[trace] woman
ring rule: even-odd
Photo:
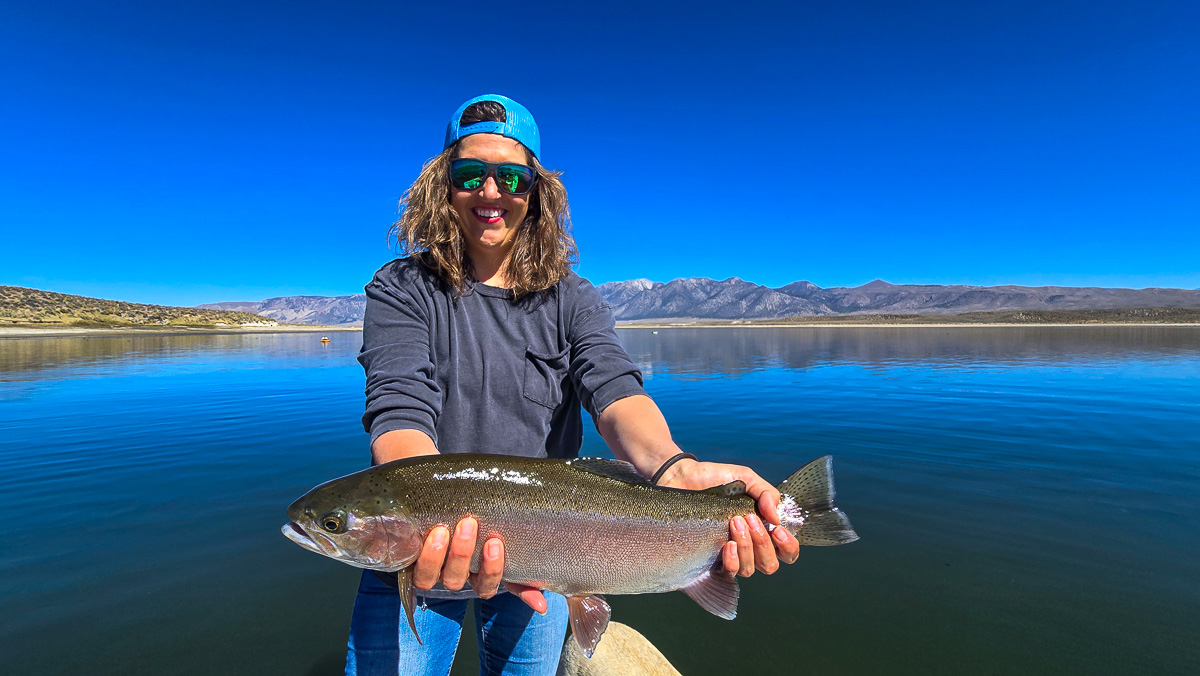
[[[405,256],[384,266],[366,288],[368,299],[360,358],[367,375],[364,426],[370,434],[373,463],[426,454],[480,452],[547,457],[576,457],[582,440],[581,407],[586,409],[613,453],[661,485],[697,490],[742,479],[767,520],[777,524],[777,491],[747,467],[699,462],[676,446],[660,411],[643,390],[641,376],[617,340],[612,313],[591,284],[569,270],[575,255],[565,189],[556,173],[542,168],[539,130],[528,110],[505,96],[487,95],[465,102],[450,119],[442,153],[429,161],[402,200],[402,215],[395,228]],[[447,674],[452,663],[468,599],[474,597],[482,674],[554,674],[568,619],[563,597],[510,583],[500,592],[505,545],[498,537],[486,540],[479,572],[468,570],[479,524],[469,516],[453,526],[430,530],[412,576],[426,610],[416,612],[419,645],[402,617],[394,577],[364,573],[353,615],[347,663],[347,674],[419,674]],[[779,561],[794,562],[800,548],[784,528],[769,534],[760,518],[733,519],[730,541],[722,551],[722,565],[729,574],[773,573]]]

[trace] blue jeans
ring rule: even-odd
[[[348,644],[346,676],[444,676],[449,673],[459,641],[468,601],[416,597],[415,622],[424,645],[418,644],[405,618],[396,589],[384,583],[371,571],[364,571],[355,603]],[[479,649],[480,674],[484,676],[554,676],[566,631],[568,613],[565,598],[545,591],[549,609],[545,616],[537,614],[513,594],[501,593],[488,600],[475,599],[473,603]]]

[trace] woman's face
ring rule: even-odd
[[[518,228],[525,218],[528,210],[528,199],[533,193],[514,195],[500,191],[494,176],[489,174],[480,188],[473,190],[451,189],[451,204],[459,216],[468,255],[473,258],[505,257],[511,251]],[[465,137],[461,140],[456,159],[476,159],[493,163],[513,163],[527,165],[529,161],[525,150],[517,141],[497,134],[482,133]]]

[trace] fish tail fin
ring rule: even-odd
[[[781,523],[802,545],[830,546],[848,543],[860,539],[852,527],[847,516],[834,506],[835,493],[832,470],[832,456],[824,456],[809,463],[791,475],[777,486],[781,494],[781,501],[778,509]]]

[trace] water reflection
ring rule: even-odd
[[[696,376],[737,375],[770,368],[806,369],[829,364],[880,366],[916,363],[931,367],[976,367],[986,365],[1025,365],[1116,360],[1156,360],[1200,356],[1200,327],[962,328],[729,328],[621,329],[617,332],[628,353],[650,378],[657,372]],[[324,354],[340,356],[356,353],[362,340],[359,332],[338,332],[331,344],[320,344],[317,334],[177,335],[136,335],[0,339],[0,382],[69,377],[115,368],[145,368],[159,362],[179,363],[179,359],[244,364],[255,355],[268,355],[273,361],[310,359]]]
[[[827,364],[857,364],[867,366],[918,364],[933,368],[945,367],[966,368],[1001,365],[1029,365],[1118,360],[1158,360],[1200,356],[1200,327],[962,328],[857,328],[840,327],[834,328],[712,328],[647,330],[622,328],[618,334],[633,360],[651,377],[657,372],[694,376],[740,375],[768,368],[806,369]]]
[[[269,360],[274,367],[282,361],[307,362],[325,355],[344,361],[346,354],[356,354],[361,342],[361,332],[337,332],[329,344],[321,344],[317,333],[271,334],[160,334],[105,336],[55,336],[9,339],[0,339],[0,382],[15,382],[84,377],[103,372],[129,374],[156,370],[159,365],[170,363],[176,369],[190,362],[208,368],[225,366],[245,369]]]

